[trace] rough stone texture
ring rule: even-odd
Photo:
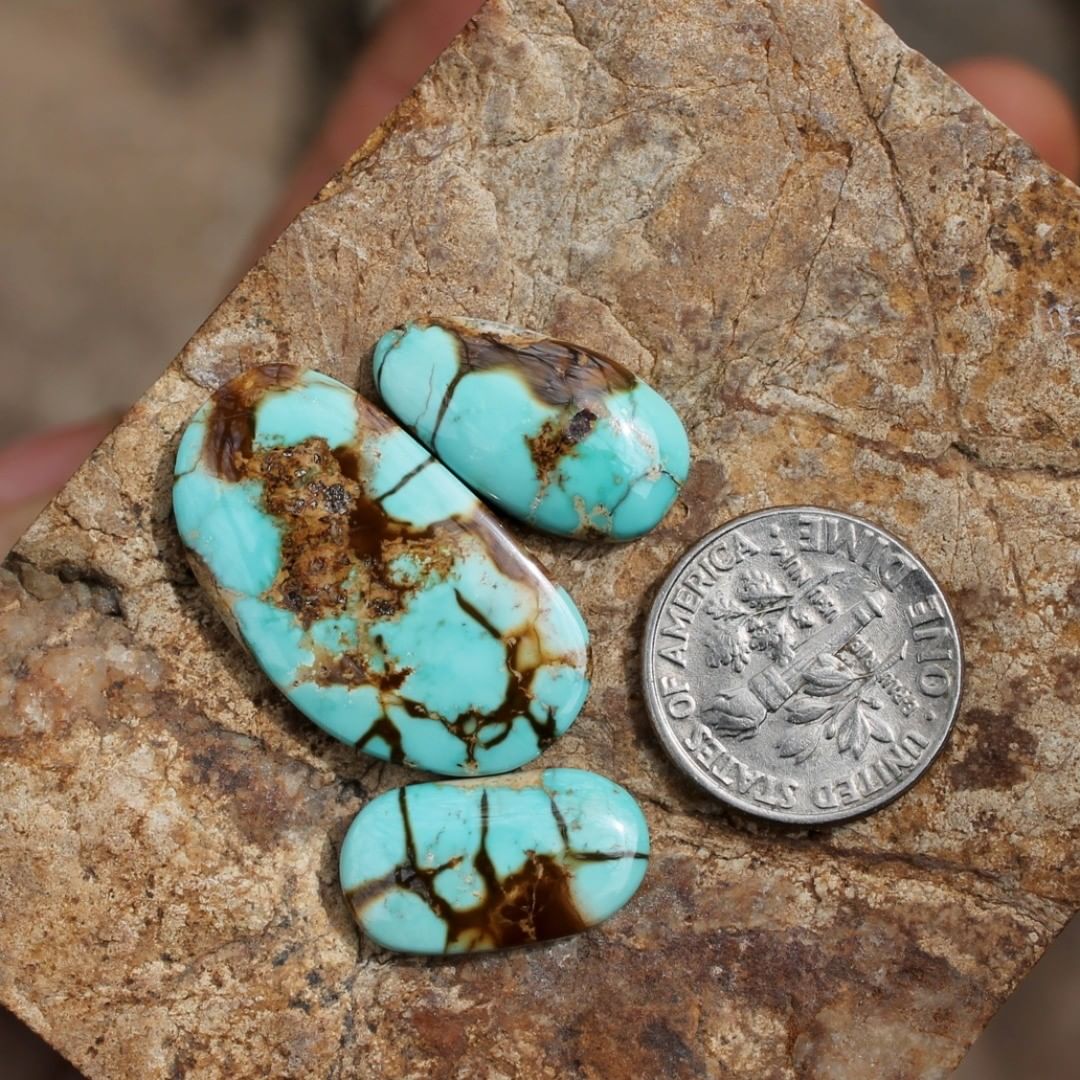
[[[493,0],[404,106],[238,288],[22,541],[1,584],[0,997],[92,1077],[284,1075],[359,1077],[942,1076],[1078,904],[1080,822],[1080,392],[1080,198],[1010,135],[853,1]],[[427,311],[494,318],[541,328],[620,358],[673,400],[691,428],[697,463],[686,493],[658,533],[622,549],[523,537],[574,594],[595,635],[596,691],[577,725],[542,761],[599,770],[628,787],[645,805],[654,839],[653,867],[635,903],[604,927],[553,947],[441,964],[390,958],[359,941],[335,880],[335,847],[366,797],[414,776],[335,746],[289,709],[232,641],[185,566],[169,515],[169,474],[178,431],[211,389],[249,364],[281,358],[369,387],[365,356],[383,329]],[[751,824],[700,798],[665,760],[649,730],[638,688],[636,643],[653,590],[684,546],[735,513],[790,501],[817,501],[869,516],[907,539],[933,566],[958,606],[971,666],[966,705],[951,745],[918,788],[872,819],[808,835]]]

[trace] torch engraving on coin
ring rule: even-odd
[[[658,594],[649,622],[643,658],[646,699],[657,733],[678,765],[712,794],[753,814],[806,825],[841,820],[879,808],[916,782],[944,744],[957,712],[963,672],[962,652],[954,619],[942,592],[925,565],[899,541],[872,524],[845,514],[812,508],[779,508],[740,518],[702,540],[676,567]]]

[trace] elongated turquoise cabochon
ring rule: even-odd
[[[636,891],[645,874],[649,850],[647,826],[638,804],[621,786],[593,773],[572,769],[551,769],[486,780],[416,784],[379,795],[358,814],[347,832],[340,854],[340,882],[361,929],[376,943],[394,951],[424,954],[478,952],[568,936],[601,922],[622,908]]]
[[[506,772],[532,760],[573,722],[588,693],[588,633],[573,601],[518,548],[469,489],[377,408],[334,379],[285,364],[253,368],[219,390],[191,421],[178,447],[173,497],[176,522],[193,566],[232,629],[291,702],[332,735],[375,756],[447,775],[464,776]]]
[[[469,320],[427,319],[392,330],[380,339],[373,354],[374,379],[385,404],[404,426],[471,487],[503,511],[541,530],[561,536],[629,540],[652,530],[668,512],[689,472],[690,452],[686,432],[677,414],[659,394],[615,361],[563,342],[498,324]]]

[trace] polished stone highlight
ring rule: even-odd
[[[576,769],[552,769],[493,780],[418,784],[388,792],[371,801],[355,818],[343,842],[340,857],[341,884],[360,927],[376,943],[391,950],[422,954],[480,952],[558,938],[581,932],[613,915],[630,900],[644,877],[649,851],[648,827],[636,802],[622,787],[603,777]]]
[[[176,523],[197,574],[234,632],[291,701],[328,733],[377,757],[448,775],[469,776],[509,771],[532,760],[573,722],[588,693],[588,633],[573,601],[517,547],[472,492],[384,414],[344,385],[324,375],[284,364],[253,368],[219,390],[190,422],[177,451],[173,497]]]
[[[499,324],[463,319],[426,319],[387,332],[377,344],[373,358],[374,380],[387,406],[411,432],[465,482],[500,509],[541,530],[562,536],[630,541],[658,525],[675,500],[689,470],[689,443],[680,418],[661,396],[615,361],[567,343]]]

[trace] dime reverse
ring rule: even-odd
[[[943,747],[957,715],[963,680],[963,653],[955,619],[945,596],[925,564],[899,540],[873,524],[845,513],[810,507],[782,507],[745,516],[706,536],[680,561],[661,588],[648,621],[643,653],[644,692],[653,724],[668,753],[683,772],[711,794],[747,813],[790,824],[821,825],[846,820],[879,809],[917,782]]]

